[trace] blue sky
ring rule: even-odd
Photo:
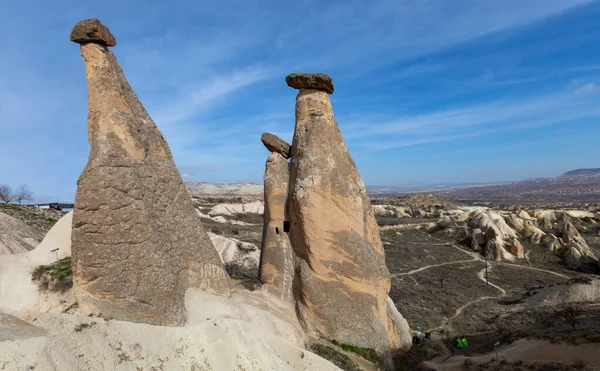
[[[296,91],[286,86],[284,76],[295,71],[324,72],[333,77],[335,88],[332,101],[338,123],[366,184],[391,185],[455,182],[494,182],[555,175],[575,168],[600,167],[600,104],[600,2],[589,0],[420,0],[322,1],[314,0],[132,1],[108,0],[99,2],[6,0],[0,1],[0,33],[4,35],[0,65],[0,184],[28,183],[40,198],[73,199],[78,177],[87,160],[87,91],[83,65],[77,45],[68,41],[71,28],[78,20],[97,17],[113,31],[118,43],[113,49],[130,83],[167,139],[185,180],[214,182],[261,181],[268,152],[259,141],[261,132],[270,131],[292,141]]]

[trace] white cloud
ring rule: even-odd
[[[596,91],[598,87],[596,84],[592,83],[588,83],[574,90],[573,93],[578,94],[584,94],[591,93]]]

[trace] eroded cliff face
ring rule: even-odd
[[[325,91],[305,88],[305,83],[298,84],[297,73],[293,84],[301,88],[296,100],[296,125],[292,144],[289,200],[291,228],[290,239],[298,261],[294,290],[299,317],[308,330],[317,332],[329,338],[363,347],[374,348],[381,352],[408,349],[411,341],[408,325],[388,298],[390,287],[390,275],[385,263],[385,257],[377,226],[364,184],[345,145],[339,128],[335,120],[329,97]]]
[[[79,302],[93,312],[117,319],[161,325],[178,325],[185,321],[184,293],[188,287],[201,288],[216,294],[229,295],[230,282],[229,277],[198,217],[173,160],[168,144],[129,85],[114,55],[107,47],[110,43],[98,41],[98,37],[106,37],[108,29],[89,20],[77,23],[72,34],[78,35],[75,41],[81,44],[81,53],[85,62],[88,87],[88,135],[90,150],[88,162],[79,179],[74,209],[72,239],[74,282]],[[91,25],[101,31],[86,30]],[[92,35],[88,39],[80,35]]]
[[[287,301],[292,299],[292,284],[294,272],[294,255],[287,232],[287,205],[289,181],[289,164],[282,154],[274,151],[267,159],[264,177],[264,198],[265,204],[264,225],[259,272],[260,279],[267,290],[281,299]]]

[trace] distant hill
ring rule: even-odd
[[[592,169],[578,169],[570,171],[567,172],[559,176],[559,178],[571,178],[578,177],[576,178],[589,177],[600,177],[600,168],[596,168]]]
[[[508,202],[523,203],[549,201],[572,202],[600,202],[600,168],[593,169],[578,169],[567,172],[557,177],[541,178],[533,178],[515,182],[490,184],[454,183],[432,185],[390,186],[367,186],[368,194],[373,197],[406,195],[406,194],[427,192],[450,197],[463,202],[471,201],[486,202]],[[203,196],[207,195],[222,196],[262,196],[264,191],[263,184],[249,183],[217,184],[201,182],[196,183],[185,183],[192,196]]]
[[[444,196],[453,198],[462,202],[478,202],[534,204],[538,204],[546,202],[566,206],[589,203],[600,203],[600,168],[593,169],[580,169],[569,171],[557,177],[541,178],[532,178],[521,181],[489,186],[459,188],[440,192]]]
[[[184,184],[192,196],[212,195],[229,196],[258,195],[263,195],[264,189],[262,184],[250,183],[240,183],[218,184],[203,182],[189,182]]]
[[[527,179],[519,183],[534,183],[538,184],[555,183],[580,182],[600,180],[600,168],[594,169],[578,169],[567,172],[557,177],[541,178],[533,178]]]

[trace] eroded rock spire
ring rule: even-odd
[[[81,305],[93,312],[116,319],[160,325],[181,325],[185,319],[184,293],[187,288],[196,287],[221,295],[229,295],[230,279],[206,232],[203,228],[173,160],[168,144],[129,85],[114,55],[107,47],[117,43],[109,30],[96,19],[80,21],[71,32],[71,40],[81,44],[81,53],[85,63],[88,88],[88,135],[90,150],[88,162],[79,179],[74,209],[72,237],[73,268],[75,292]]]
[[[329,339],[375,349],[384,355],[392,350],[407,350],[412,342],[408,325],[396,309],[388,294],[390,290],[390,275],[385,263],[385,256],[377,225],[366,189],[354,162],[347,149],[335,119],[328,94],[333,93],[333,85],[328,75],[292,74],[285,79],[288,85],[300,89],[296,99],[296,124],[292,146],[289,196],[291,229],[289,237],[298,260],[298,266],[294,286],[297,309],[301,320],[307,328],[323,335]]]
[[[265,205],[263,234],[259,272],[260,280],[268,291],[285,301],[292,299],[292,286],[294,271],[294,255],[288,235],[289,222],[287,218],[287,209],[289,178],[289,164],[286,159],[290,157],[290,145],[282,139],[270,133],[264,133],[261,139],[266,148],[273,152],[267,159],[264,176],[264,199]]]

